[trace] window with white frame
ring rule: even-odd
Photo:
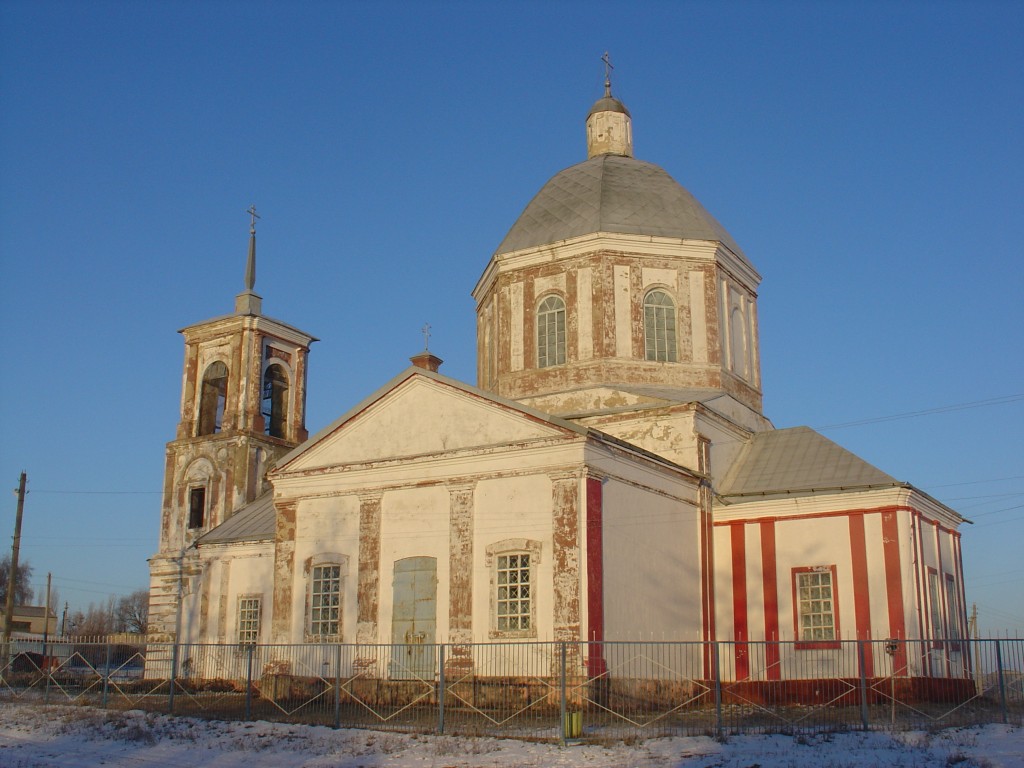
[[[647,360],[673,362],[677,361],[676,324],[676,315],[674,303],[668,293],[662,290],[652,290],[644,297],[644,314],[645,356]]]
[[[515,631],[531,629],[532,606],[530,557],[529,553],[521,552],[497,556],[496,579],[497,584],[496,605],[496,627],[498,631]]]
[[[249,645],[256,644],[259,638],[261,619],[261,596],[240,596],[238,600],[237,623],[237,642],[241,645]]]
[[[814,566],[816,567],[794,569],[794,601],[797,624],[796,635],[798,642],[807,643],[833,643],[839,641],[835,586],[835,566]]]
[[[524,539],[507,539],[486,547],[486,563],[491,571],[491,624],[490,637],[495,638],[537,637],[536,616],[536,600],[537,568],[541,558],[541,545],[539,541]]]
[[[310,593],[309,634],[318,637],[340,637],[341,595],[341,565],[334,563],[325,563],[313,567],[311,572]]]
[[[538,367],[543,368],[566,363],[565,302],[558,296],[552,295],[545,298],[538,307],[536,316],[537,330],[537,353]]]

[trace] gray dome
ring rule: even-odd
[[[588,114],[588,118],[595,113],[605,111],[622,113],[631,117],[629,111],[621,101],[608,95],[595,102]]]
[[[742,257],[742,252],[722,225],[713,218],[694,197],[659,166],[620,155],[602,155],[565,169],[553,177],[531,201],[496,250],[498,254],[543,245],[598,232],[645,235],[715,241],[720,242]]]

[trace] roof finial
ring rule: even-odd
[[[614,67],[611,63],[609,53],[606,51],[601,59],[605,66],[605,81],[604,85],[605,89],[605,97],[611,97],[611,84],[610,75]]]
[[[257,219],[261,218],[257,213],[253,203],[246,211],[251,217],[249,250],[245,276],[245,289],[250,292],[254,289],[256,273],[255,272],[256,267],[255,262],[255,228]]]
[[[424,350],[416,355],[410,358],[410,362],[416,367],[436,373],[443,362],[439,357],[429,352],[428,347],[431,327],[429,323],[425,323],[421,330],[424,337]]]

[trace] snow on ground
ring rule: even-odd
[[[731,736],[723,744],[707,737],[654,739],[632,743],[565,747],[501,739],[389,733],[261,722],[222,722],[170,717],[141,711],[118,712],[62,706],[46,707],[0,703],[0,767],[5,768],[92,768],[97,765],[118,768],[471,768],[655,768],[879,768],[944,766],[954,768],[1024,768],[1024,728],[996,725],[907,733],[863,732],[806,736]]]

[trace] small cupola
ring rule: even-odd
[[[409,358],[413,366],[433,372],[438,372],[440,366],[444,361],[426,350],[425,350]]]
[[[438,372],[443,360],[432,354],[429,350],[430,324],[426,323],[421,330],[424,337],[424,347],[423,351],[409,358],[410,362],[416,367],[432,372]]]
[[[623,103],[612,96],[610,76],[611,65],[606,53],[603,58],[606,68],[606,76],[604,86],[604,96],[593,104],[586,119],[588,159],[604,155],[613,155],[633,157],[633,150],[631,124],[631,115]]]

